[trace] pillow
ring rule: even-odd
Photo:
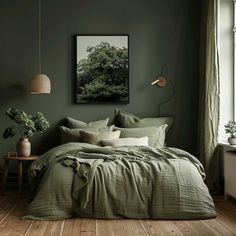
[[[148,142],[149,146],[156,147],[163,147],[165,142],[165,136],[167,125],[165,124],[158,127],[152,127],[134,128],[121,128],[115,127],[115,130],[119,130],[121,131],[120,138],[129,138],[127,137],[140,138],[146,136],[148,136]]]
[[[148,138],[146,135],[145,137],[137,138],[126,138],[110,139],[102,139],[102,141],[101,141],[103,146],[148,146]]]
[[[135,123],[139,121],[140,119],[140,118],[130,113],[119,109],[115,109],[115,115],[114,124],[119,127],[123,127],[123,125],[124,124]],[[128,127],[124,127],[125,128],[130,128]]]
[[[94,121],[87,123],[68,117],[65,119],[67,120],[67,124],[68,128],[72,128],[70,129],[77,128],[91,128],[98,129],[106,127],[109,121],[109,118],[104,119],[102,120]]]
[[[148,127],[152,127],[154,126],[159,127],[164,124],[167,124],[168,126],[166,130],[166,132],[168,131],[171,126],[173,122],[173,118],[171,117],[160,117],[144,118],[142,119],[132,114],[125,111],[119,109],[115,109],[115,121],[114,121],[116,126],[126,128],[137,128]]]
[[[60,126],[60,130],[61,144],[64,144],[70,142],[82,142],[80,132],[81,130],[96,131],[112,131],[114,127],[114,125],[103,128],[97,129],[96,129],[88,127],[83,129],[76,128],[74,129],[70,129],[66,127],[62,126]]]
[[[81,138],[83,142],[92,144],[97,145],[101,145],[101,140],[104,139],[115,139],[119,138],[121,131],[119,130],[113,132],[109,131],[94,132],[90,131],[81,130],[80,132]]]

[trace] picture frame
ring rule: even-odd
[[[113,104],[118,103],[125,104],[129,103],[129,37],[126,33],[121,35],[76,35],[76,72],[75,95],[75,102],[78,104]]]

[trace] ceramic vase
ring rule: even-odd
[[[26,157],[30,156],[31,152],[31,145],[28,139],[26,138],[20,138],[18,142],[17,143],[17,153],[19,157]]]
[[[230,137],[229,136],[228,141],[230,144],[231,145],[236,145],[236,137]]]

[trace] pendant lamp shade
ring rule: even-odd
[[[30,82],[30,93],[33,94],[50,94],[51,90],[51,84],[50,80],[47,75],[41,73],[42,68],[42,64],[41,45],[41,0],[38,0],[38,52],[39,74],[34,75]]]
[[[37,74],[31,79],[30,84],[30,93],[33,94],[50,94],[51,90],[51,85],[50,80],[47,75],[43,74]]]

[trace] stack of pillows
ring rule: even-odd
[[[60,127],[61,143],[64,144],[70,142],[80,142],[92,144],[102,146],[122,146],[126,145],[131,146],[144,146],[163,147],[165,144],[165,136],[173,121],[174,120],[170,117],[144,118],[142,119],[128,112],[116,108],[115,113],[114,125],[108,126],[109,118],[104,119],[87,123],[67,117],[67,127],[61,126]]]

